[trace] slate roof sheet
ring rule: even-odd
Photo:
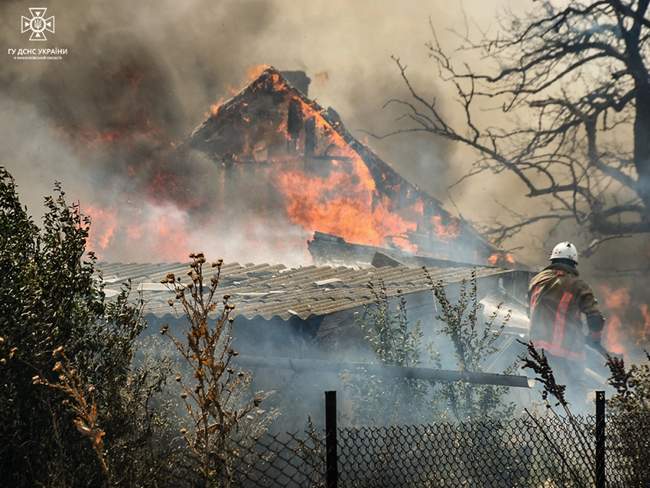
[[[259,316],[265,319],[277,317],[286,320],[294,316],[306,319],[312,316],[321,316],[362,306],[372,302],[373,298],[368,286],[369,282],[383,280],[389,296],[395,296],[400,289],[406,295],[429,289],[423,269],[403,266],[357,269],[348,267],[308,266],[293,268],[271,264],[249,264],[227,263],[222,267],[221,295],[228,294],[232,296],[231,302],[236,305],[235,314],[251,319]],[[189,267],[184,263],[99,263],[97,267],[101,270],[108,296],[115,295],[123,283],[131,280],[133,289],[141,291],[146,302],[146,313],[161,317],[174,314],[167,301],[172,295],[160,282],[169,272],[184,278]],[[506,274],[511,271],[496,268],[448,267],[440,268],[426,267],[432,278],[449,284],[457,283],[470,276],[471,270],[476,269],[478,279]]]

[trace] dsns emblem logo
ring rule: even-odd
[[[47,8],[28,8],[32,17],[21,16],[21,33],[30,32],[29,41],[46,41],[47,39],[45,32],[55,33],[55,17],[51,16],[47,18],[45,16]]]

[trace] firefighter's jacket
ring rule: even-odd
[[[537,348],[544,349],[547,353],[573,360],[584,360],[585,334],[581,315],[601,317],[597,302],[591,289],[578,275],[578,271],[573,267],[555,262],[536,275],[530,282],[529,291],[530,338]],[[602,329],[602,320],[589,321],[589,326],[599,330],[590,330],[591,336],[598,337]]]

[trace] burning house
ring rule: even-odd
[[[405,301],[409,323],[422,325],[425,342],[434,341],[441,354],[442,370],[426,363],[410,370],[408,374],[426,374],[428,379],[447,381],[458,379],[479,383],[500,384],[528,388],[528,382],[520,376],[507,376],[499,374],[514,358],[513,346],[516,339],[526,336],[526,325],[516,320],[511,321],[499,344],[502,354],[496,354],[483,373],[473,373],[465,378],[462,372],[454,371],[453,346],[438,334],[438,320],[429,278],[444,283],[450,298],[457,295],[461,282],[475,273],[480,297],[491,303],[499,302],[503,294],[520,297],[526,294],[527,272],[492,267],[452,266],[418,268],[395,264],[363,268],[312,266],[293,268],[273,264],[245,265],[230,262],[221,269],[220,294],[229,295],[234,306],[234,347],[239,353],[239,364],[254,371],[256,387],[268,390],[284,390],[297,381],[301,386],[301,399],[318,409],[323,388],[341,389],[340,373],[348,366],[373,367],[374,354],[368,346],[359,323],[378,300],[373,290],[381,288],[392,305],[402,296]],[[155,334],[164,325],[169,325],[175,334],[182,335],[187,324],[185,316],[168,303],[171,291],[161,280],[169,273],[182,276],[187,270],[187,264],[177,263],[143,264],[99,263],[108,297],[117,295],[122,285],[130,282],[145,301],[144,317],[149,325],[149,334]]]
[[[331,108],[325,109],[307,97],[309,79],[303,72],[284,72],[268,67],[245,88],[228,101],[213,105],[207,119],[192,133],[187,145],[203,153],[223,168],[225,184],[236,177],[268,182],[266,200],[280,206],[291,223],[308,233],[319,231],[320,241],[311,240],[309,250],[316,262],[331,262],[343,257],[342,262],[367,264],[378,247],[408,255],[415,254],[484,265],[498,251],[467,223],[446,211],[441,203],[404,179],[390,166],[348,132],[337,113]]]
[[[181,155],[199,155],[217,168],[218,179],[209,182],[218,210],[234,205],[233,215],[239,215],[241,201],[248,201],[249,214],[241,215],[241,224],[268,217],[271,227],[280,214],[298,232],[261,235],[260,246],[278,247],[277,241],[292,241],[290,248],[308,250],[314,264],[291,267],[280,264],[228,264],[222,269],[220,293],[229,295],[236,306],[234,320],[235,345],[240,366],[252,369],[260,389],[282,389],[297,381],[301,383],[301,398],[318,400],[324,388],[341,388],[340,374],[344,365],[369,368],[376,361],[359,324],[378,303],[373,291],[380,287],[393,307],[401,297],[405,301],[409,324],[421,323],[427,340],[438,348],[443,370],[424,364],[407,374],[424,374],[434,381],[458,379],[452,344],[439,333],[441,325],[428,276],[443,283],[451,300],[457,298],[461,283],[475,273],[484,316],[481,322],[492,314],[510,317],[491,360],[469,381],[528,387],[524,377],[498,375],[522,352],[517,340],[528,337],[527,290],[530,272],[513,268],[512,258],[489,243],[469,223],[450,214],[440,202],[414,186],[346,130],[334,109],[324,109],[307,97],[309,80],[303,72],[280,72],[268,66],[228,101],[213,105],[206,119],[177,150]],[[182,275],[187,265],[175,262],[156,264],[100,264],[107,293],[116,293],[120,285],[130,280],[146,301],[145,317],[153,332],[166,323],[179,332],[187,325],[184,317],[168,306],[169,290],[159,281],[169,273]],[[281,260],[286,253],[278,252],[275,257]]]
[[[277,264],[231,264],[223,267],[220,293],[230,295],[236,307],[234,324],[235,342],[241,364],[255,369],[255,377],[262,389],[279,389],[316,363],[330,374],[306,382],[304,395],[316,386],[312,396],[318,398],[327,384],[336,389],[342,364],[374,361],[358,322],[376,302],[372,287],[382,287],[391,303],[400,297],[405,299],[409,322],[422,324],[430,339],[437,335],[436,306],[428,279],[443,281],[451,297],[458,293],[460,283],[476,273],[481,299],[497,304],[504,294],[524,300],[529,273],[502,267],[507,257],[478,234],[469,223],[446,212],[441,203],[410,183],[346,130],[337,114],[307,98],[309,79],[301,72],[281,72],[268,67],[230,100],[213,106],[205,120],[178,151],[183,154],[197,152],[219,168],[219,179],[212,183],[218,208],[227,209],[232,199],[255,201],[259,208],[247,206],[254,211],[241,219],[275,217],[278,211],[300,232],[278,237],[299,240],[298,244],[309,251],[316,266],[287,267]],[[169,290],[159,281],[168,273],[183,274],[187,266],[181,263],[143,264],[104,263],[100,265],[108,295],[117,293],[120,285],[130,280],[146,301],[145,317],[154,332],[164,323],[179,331],[186,327],[185,319],[168,306]],[[513,359],[512,344],[526,333],[526,325],[514,320],[499,346],[503,352],[471,382],[518,382],[517,386],[528,386],[521,378],[497,375]],[[452,345],[440,345],[444,367],[453,368]],[[462,372],[429,370],[426,375],[456,377]],[[259,245],[276,245],[269,237]],[[250,182],[257,182],[254,191],[247,188]]]

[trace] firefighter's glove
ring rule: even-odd
[[[602,315],[598,313],[599,314],[592,314],[587,316],[587,321],[589,328],[589,332],[587,336],[587,342],[592,345],[596,346],[600,346],[601,342],[602,332],[604,324],[604,319]]]

